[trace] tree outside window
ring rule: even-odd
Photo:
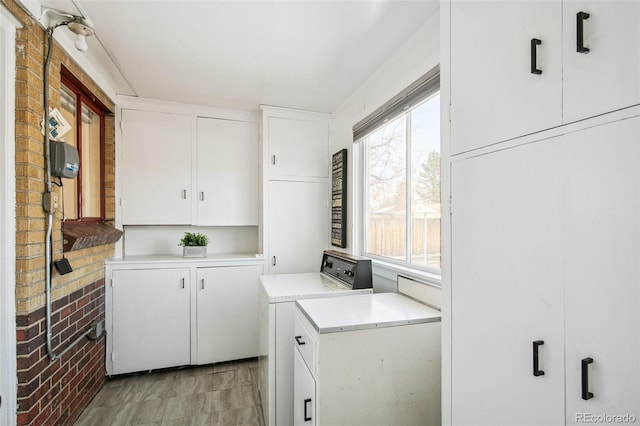
[[[365,145],[365,187],[364,214],[365,230],[364,253],[373,257],[381,257],[391,261],[410,265],[434,272],[441,272],[441,253],[440,230],[441,225],[440,166],[440,97],[438,92],[366,136],[362,141]]]

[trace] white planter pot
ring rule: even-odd
[[[206,257],[207,255],[207,246],[184,246],[183,249],[183,257]]]

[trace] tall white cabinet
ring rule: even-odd
[[[329,138],[330,120],[327,114],[314,113],[267,106],[262,106],[263,116],[264,207],[265,230],[263,234],[263,244],[270,274],[302,273],[319,271],[322,253],[329,245],[330,222],[329,213]]]
[[[638,264],[640,178],[638,171],[640,162],[640,118],[636,117],[453,163],[451,176],[452,212],[452,257],[454,265],[452,280],[453,302],[452,414],[453,424],[570,424],[576,421],[576,413],[595,412],[630,412],[640,417],[640,365],[637,361],[640,353],[640,301]],[[536,376],[532,370],[536,345],[540,370],[545,374]],[[583,400],[582,385],[588,382],[593,398]],[[582,359],[594,360],[582,374]]]
[[[319,271],[323,249],[327,248],[329,215],[327,187],[326,182],[312,182],[278,181],[269,181],[269,202],[268,206],[269,214],[269,221],[267,229],[269,236],[269,263],[270,273],[277,274]]]
[[[525,2],[455,1],[442,3],[443,107],[450,109],[443,125],[444,186],[448,193],[450,237],[443,240],[448,257],[443,277],[448,309],[443,310],[444,343],[443,382],[443,425],[560,425],[588,423],[587,416],[607,415],[609,424],[640,416],[640,193],[640,3],[623,1],[529,1]]]

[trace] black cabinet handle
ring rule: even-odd
[[[533,341],[533,375],[537,377],[540,376],[544,375],[545,373],[544,371],[539,369],[539,346],[544,345],[544,341],[542,340],[535,340],[537,341]]]
[[[589,392],[588,371],[588,366],[594,362],[593,358],[588,357],[581,360],[582,394],[582,400],[588,400],[594,397],[593,393]]]
[[[589,48],[584,46],[584,20],[588,20],[591,14],[581,11],[577,13],[577,52],[580,53],[585,53],[585,54],[589,52]]]
[[[276,256],[272,256],[272,266],[276,266]]]
[[[307,404],[311,402],[312,401],[310,398],[304,400],[304,422],[312,420],[311,416],[308,415],[307,408]]]
[[[538,75],[542,74],[542,70],[538,69],[537,66],[537,46],[542,44],[541,40],[536,38],[532,38],[534,39],[531,39],[531,73],[534,74]]]
[[[301,341],[302,336],[295,336],[295,339],[298,345],[305,345],[306,343],[307,342]]]

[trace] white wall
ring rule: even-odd
[[[177,244],[186,232],[200,232],[210,237],[210,243],[207,248],[208,254],[232,253],[245,253],[256,254],[258,250],[258,232],[256,228],[251,226],[241,227],[223,227],[169,226],[124,226],[124,254],[128,256],[135,255],[182,255],[182,248]]]
[[[427,72],[439,64],[440,55],[439,14],[437,10],[400,49],[339,107],[333,114],[334,118],[330,143],[330,154],[342,149],[348,149],[348,183],[347,228],[351,231],[347,237],[347,252],[356,253],[358,236],[354,230],[354,203],[355,185],[354,174],[355,158],[353,146],[352,126],[364,118]],[[396,271],[388,270],[374,265],[374,291],[396,291]]]
[[[129,84],[114,60],[103,46],[98,34],[87,38],[89,50],[85,52],[78,51],[74,45],[75,37],[67,30],[59,29],[54,32],[54,39],[62,48],[104,92],[113,102],[118,95],[126,94],[132,96],[136,95],[135,91]],[[87,17],[87,15],[77,2],[68,0],[60,1],[55,5],[51,2],[35,0],[16,0],[22,5],[26,12],[44,28],[50,26],[49,18],[56,15],[49,14],[43,15],[43,7],[59,10]]]

